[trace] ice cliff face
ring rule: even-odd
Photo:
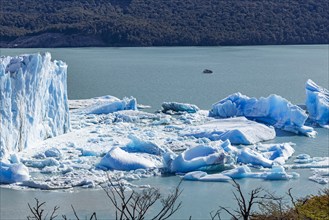
[[[306,104],[307,110],[309,114],[309,117],[320,125],[324,127],[329,127],[329,91],[326,89],[319,86],[311,80],[309,79],[306,83]]]
[[[6,153],[19,151],[32,145],[36,142],[65,133],[69,130],[70,126],[69,117],[69,111],[67,99],[67,65],[61,61],[51,61],[51,57],[50,53],[41,54],[23,55],[15,57],[0,57],[0,157],[3,157]]]

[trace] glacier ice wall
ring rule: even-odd
[[[50,53],[25,55],[13,57],[8,56],[4,57],[0,57],[0,150],[0,158],[9,152],[16,152],[33,145],[37,141],[56,136],[67,132],[70,128],[67,89],[67,65],[61,61],[51,61],[51,57]]]
[[[309,117],[320,125],[324,127],[328,127],[329,125],[329,91],[326,89],[319,86],[311,80],[309,79],[306,83],[306,104],[307,110],[309,114]]]
[[[305,111],[298,106],[291,103],[287,100],[278,95],[272,94],[266,98],[262,97],[259,99],[251,98],[240,93],[235,93],[218,102],[213,104],[212,108],[209,113],[209,117],[213,117],[226,118],[238,116],[244,116],[249,119],[264,123],[275,127],[284,130],[296,133],[300,133],[309,136],[315,136],[316,134],[313,128],[304,125],[305,121],[307,120],[308,116]]]

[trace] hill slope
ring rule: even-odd
[[[318,44],[329,43],[329,5],[327,0],[269,0],[265,1],[257,0],[125,0],[29,0],[22,1],[13,0],[1,0],[0,29],[0,47],[59,47],[82,46],[145,46],[198,45],[242,45],[265,44]]]

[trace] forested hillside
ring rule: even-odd
[[[46,0],[1,0],[0,29],[0,47],[59,47],[82,46],[145,46],[198,45],[243,45],[266,44],[320,44],[329,43],[329,7],[328,0],[268,0],[264,1],[258,0]]]

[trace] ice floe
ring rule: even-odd
[[[306,107],[309,114],[310,119],[314,120],[316,122],[321,126],[329,128],[329,91],[326,89],[317,85],[316,83],[309,79],[306,83]]]
[[[281,166],[274,166],[270,169],[268,169],[262,172],[252,172],[249,167],[245,165],[226,171],[224,171],[220,173],[210,174],[205,173],[207,172],[199,171],[195,171],[187,173],[183,176],[184,181],[185,180],[189,180],[209,182],[226,182],[230,180],[230,179],[253,178],[257,178],[267,180],[284,180],[295,179],[299,177],[299,174],[295,172],[287,173],[283,167]]]
[[[294,105],[285,99],[280,96],[272,94],[266,98],[262,97],[259,99],[251,98],[240,93],[235,93],[218,102],[213,104],[212,108],[209,113],[209,116],[213,117],[226,118],[240,116],[244,116],[249,119],[264,123],[270,125],[272,125],[277,128],[296,133],[300,133],[309,136],[315,136],[316,134],[313,128],[303,125],[308,117],[305,111],[296,105]]]

